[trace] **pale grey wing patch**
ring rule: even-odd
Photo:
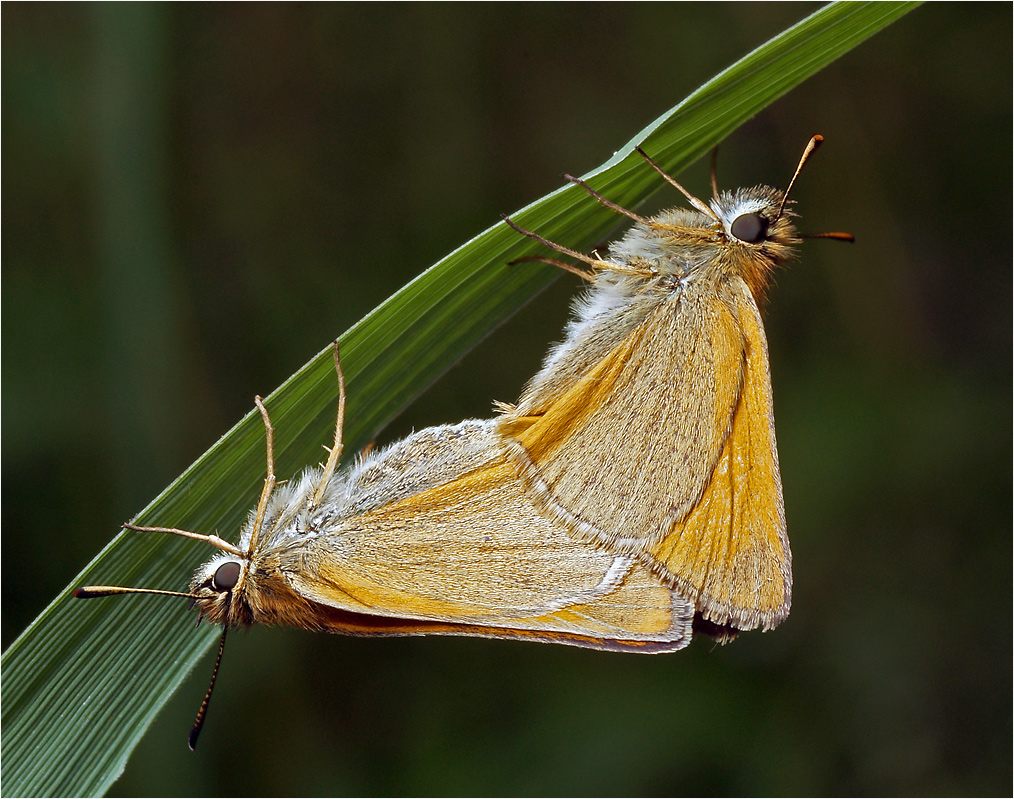
[[[497,458],[500,451],[495,433],[494,420],[467,420],[457,424],[426,428],[369,456],[349,469],[341,485],[336,487],[334,503],[340,515],[349,516],[366,512],[450,481]]]
[[[515,410],[518,415],[526,415],[538,412],[565,392],[643,322],[658,302],[658,294],[652,290],[646,290],[642,283],[626,277],[603,273],[594,286],[575,301],[574,316],[567,324],[564,340],[552,346],[547,355],[543,368],[529,381]]]
[[[368,512],[450,481],[497,458],[501,451],[495,432],[495,420],[467,420],[457,424],[426,428],[373,453],[334,475],[316,507],[311,501],[323,472],[318,466],[308,469],[296,479],[278,488],[272,496],[266,515],[261,547],[265,552],[291,546],[317,534],[343,519]],[[244,528],[244,542],[248,541],[253,519],[252,512]]]

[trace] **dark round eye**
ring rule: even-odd
[[[217,568],[214,574],[212,583],[213,587],[216,591],[228,591],[234,588],[238,583],[241,571],[240,563],[234,561],[230,561],[223,564]]]
[[[758,213],[750,213],[741,215],[734,220],[731,226],[731,234],[741,241],[749,243],[756,243],[762,240],[766,236],[768,224],[766,220]]]

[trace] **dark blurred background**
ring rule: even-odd
[[[199,752],[190,755],[184,742],[212,666],[203,662],[155,722],[113,790],[119,794],[1008,794],[1012,785],[1011,534],[1011,5],[931,4],[913,12],[789,94],[724,142],[719,167],[721,185],[785,184],[810,133],[828,138],[795,191],[804,230],[850,230],[858,243],[807,242],[799,263],[777,277],[767,314],[781,461],[795,570],[793,615],[773,634],[749,633],[725,648],[701,640],[676,656],[636,657],[530,644],[466,639],[357,640],[269,628],[233,637]],[[796,4],[398,5],[53,5],[3,4],[3,644],[5,648],[119,529],[250,407],[363,314],[444,254],[508,213],[600,163],[646,124],[714,74],[816,7]],[[384,441],[423,426],[489,414],[492,399],[513,400],[561,329],[577,281],[566,275],[482,345],[387,430]],[[692,191],[707,192],[706,163],[680,176]]]

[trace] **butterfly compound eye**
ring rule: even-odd
[[[216,569],[213,579],[213,588],[217,591],[228,591],[234,588],[238,582],[241,570],[240,564],[234,561],[230,561],[223,564]]]
[[[756,243],[762,240],[766,236],[768,224],[764,217],[757,213],[749,213],[738,216],[733,222],[730,229],[733,236],[735,236],[738,240],[749,243]]]

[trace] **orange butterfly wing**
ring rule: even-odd
[[[647,550],[654,561],[662,565],[678,587],[695,598],[705,617],[719,624],[731,624],[739,629],[772,628],[788,615],[791,601],[791,553],[787,536],[774,426],[766,339],[757,307],[749,293],[740,293],[736,316],[744,332],[744,379],[728,435],[704,493],[695,508],[662,539]]]
[[[579,535],[615,551],[639,557],[691,600],[708,620],[745,629],[761,625],[771,628],[788,613],[791,573],[775,444],[766,342],[757,306],[744,281],[733,277],[716,291],[715,286],[689,286],[678,296],[661,299],[651,313],[603,359],[552,402],[531,408],[522,397],[518,411],[504,416],[499,430],[510,440],[510,454],[533,501],[547,514]]]

